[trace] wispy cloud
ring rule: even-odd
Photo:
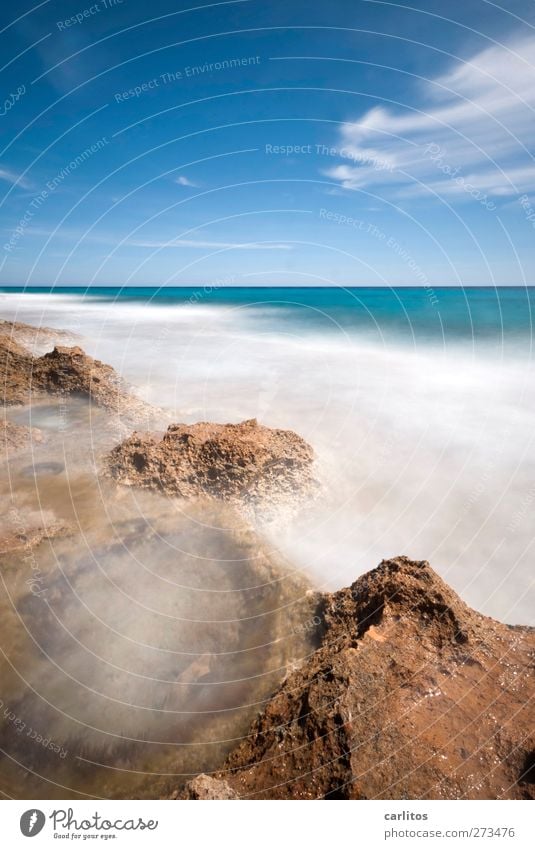
[[[291,250],[291,245],[280,243],[242,242],[224,242],[205,240],[173,239],[168,241],[160,240],[139,240],[133,239],[124,243],[130,246],[158,249],[171,248],[221,249],[258,250]]]
[[[120,248],[131,247],[144,248],[153,250],[182,248],[197,249],[275,250],[292,250],[292,244],[265,242],[229,242],[209,240],[201,240],[177,238],[163,239],[125,238],[124,240],[107,235],[95,233],[85,234],[80,231],[63,228],[53,231],[49,229],[36,227],[27,229],[27,235],[45,237],[55,236],[57,238],[67,239],[72,242],[77,241]]]
[[[456,62],[444,75],[418,85],[413,93],[419,97],[412,109],[377,106],[366,112],[360,120],[344,124],[340,131],[340,148],[342,163],[325,172],[345,188],[356,189],[372,187],[393,192],[397,197],[413,197],[428,193],[428,188],[449,196],[468,196],[467,184],[498,198],[535,190],[534,132],[535,112],[535,37],[502,46],[495,45],[480,52],[465,62]]]
[[[16,185],[23,189],[29,189],[30,185],[26,179],[21,177],[17,174],[8,169],[4,168],[0,168],[0,179],[12,185]]]
[[[175,181],[178,185],[189,187],[193,187],[191,188],[197,187],[197,184],[193,182],[188,178],[184,175],[180,175]]]

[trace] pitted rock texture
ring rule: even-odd
[[[83,396],[98,406],[121,416],[132,423],[151,421],[159,412],[133,395],[124,382],[111,366],[89,356],[78,346],[71,347],[57,346],[43,356],[35,357],[21,344],[16,340],[14,334],[6,335],[0,327],[0,401],[6,406],[21,405],[40,400],[48,395],[63,396]]]
[[[112,477],[122,484],[163,491],[169,495],[187,498],[207,496],[226,501],[234,501],[252,505],[298,501],[301,497],[312,494],[316,487],[313,470],[314,455],[310,446],[299,436],[291,431],[266,428],[253,419],[237,424],[198,423],[192,425],[172,424],[163,435],[136,432],[113,450],[107,458],[107,468]]]
[[[299,669],[290,674],[252,726],[247,738],[231,755],[217,776],[240,797],[276,799],[535,799],[535,751],[534,696],[535,629],[501,624],[470,609],[425,561],[416,562],[400,557],[382,562],[379,567],[358,579],[351,587],[321,598],[317,613],[322,624],[321,645]]]

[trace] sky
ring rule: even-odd
[[[380,0],[236,0],[219,3],[119,0],[44,0],[33,5],[23,0],[0,11],[1,78],[0,119],[0,286],[314,285],[371,286],[535,285],[535,2],[531,0],[462,0],[414,0],[407,5]]]

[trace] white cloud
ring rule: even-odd
[[[30,187],[26,179],[21,177],[8,169],[0,168],[0,180],[7,182],[12,185],[16,185],[21,188],[26,189]]]
[[[170,248],[225,249],[254,250],[291,250],[291,245],[281,243],[233,242],[223,242],[203,240],[175,239],[166,241],[154,240],[128,240],[125,244],[136,247],[142,247],[155,249]]]
[[[85,233],[67,228],[63,228],[54,231],[44,228],[35,227],[27,229],[27,235],[38,236],[64,238],[72,242],[76,240],[120,248],[129,247],[136,247],[152,249],[182,248],[201,249],[227,249],[250,250],[292,250],[292,245],[283,243],[241,242],[225,242],[221,241],[172,238],[168,240],[160,239],[127,238],[122,241],[109,235],[94,233]]]
[[[197,187],[197,184],[188,179],[185,175],[181,175],[174,181],[179,185],[189,187]]]
[[[456,62],[443,76],[419,84],[416,92],[421,100],[412,108],[375,106],[357,121],[344,124],[340,131],[339,149],[343,162],[325,172],[345,188],[356,189],[373,187],[377,190],[386,189],[400,198],[428,194],[428,188],[449,196],[468,197],[466,183],[493,197],[509,197],[535,189],[535,162],[531,154],[533,150],[535,117],[535,37],[504,46],[494,45],[482,51],[466,62]]]

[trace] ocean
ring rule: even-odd
[[[177,421],[235,422],[255,417],[266,426],[294,429],[312,444],[325,491],[314,507],[314,518],[274,531],[271,543],[322,589],[335,589],[345,586],[386,557],[401,554],[428,561],[465,600],[482,612],[510,623],[535,624],[532,573],[535,501],[534,382],[532,318],[535,306],[534,288],[237,288],[203,286],[187,288],[69,288],[1,289],[1,317],[76,331],[86,352],[114,366],[146,400],[170,410]]]

